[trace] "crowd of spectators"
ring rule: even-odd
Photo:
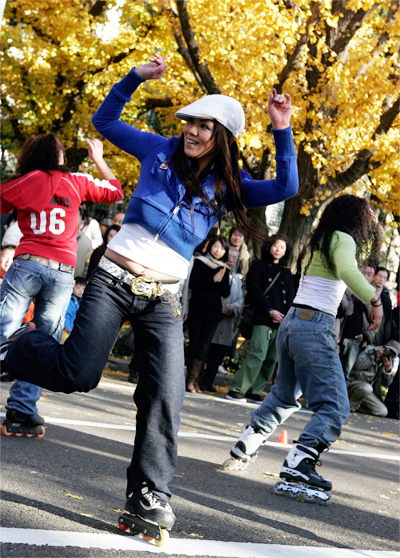
[[[187,391],[192,393],[215,392],[218,371],[225,372],[222,366],[225,358],[235,356],[240,335],[240,321],[243,309],[253,305],[255,309],[253,332],[247,346],[246,355],[230,386],[226,398],[238,401],[262,402],[266,387],[273,378],[277,360],[275,341],[278,328],[293,301],[299,282],[306,255],[306,247],[300,251],[295,275],[287,266],[291,251],[291,244],[288,238],[277,235],[270,237],[263,245],[260,259],[251,260],[245,234],[234,226],[227,236],[219,236],[208,240],[195,251],[188,277],[181,285],[182,312],[188,344],[186,364],[187,372]],[[399,418],[399,385],[397,371],[400,351],[399,334],[399,306],[393,309],[390,294],[386,285],[390,271],[367,260],[360,269],[368,281],[373,284],[382,301],[384,318],[377,331],[371,333],[371,305],[363,303],[347,290],[341,304],[336,321],[337,342],[352,411]],[[111,238],[119,231],[125,214],[120,212],[112,218],[90,219],[81,205],[77,238],[78,246],[74,289],[65,319],[63,339],[69,335],[84,286],[103,255]],[[13,260],[16,247],[22,235],[17,224],[17,212],[9,214],[2,240],[0,256],[0,281],[2,281]],[[134,354],[130,364],[129,381],[138,382],[138,369]],[[24,319],[24,323],[34,320],[34,301]],[[0,377],[4,382],[12,380],[5,370]]]

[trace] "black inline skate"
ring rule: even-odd
[[[175,516],[170,506],[166,501],[153,491],[152,492],[144,481],[141,486],[133,493],[128,496],[123,514],[119,518],[119,527],[123,532],[129,529],[132,535],[141,535],[145,541],[150,541],[154,538],[156,546],[163,546],[169,541],[169,532],[172,528],[175,522]]]
[[[262,434],[258,428],[248,425],[230,452],[231,457],[224,461],[222,465],[222,470],[245,470],[250,463],[254,462],[258,455],[258,448],[265,443],[268,438]]]
[[[45,435],[45,430],[43,426],[45,420],[37,414],[31,415],[23,413],[15,409],[8,409],[3,424],[1,432],[3,436],[10,436],[23,437],[21,436],[41,438]]]
[[[315,466],[322,464],[318,461],[320,454],[317,449],[296,443],[292,447],[284,462],[280,472],[280,476],[285,482],[278,482],[274,487],[275,494],[288,496],[295,499],[307,502],[328,505],[331,501],[331,495],[326,493],[332,489],[332,483],[316,473]]]

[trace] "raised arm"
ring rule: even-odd
[[[131,96],[140,84],[149,79],[159,79],[163,74],[167,65],[159,55],[155,55],[156,62],[151,61],[150,63],[139,66],[132,70],[119,82],[113,86],[110,92],[100,107],[92,118],[92,122],[97,131],[117,147],[136,157],[141,161],[149,152],[153,148],[159,144],[163,144],[166,140],[161,136],[148,132],[143,132],[121,121],[120,117],[125,104],[131,100]]]
[[[297,194],[298,188],[298,172],[296,155],[290,123],[292,111],[290,94],[278,95],[274,88],[269,97],[268,106],[268,110],[273,129],[273,133],[276,149],[276,178],[272,180],[254,180],[246,171],[241,171],[242,180],[241,184],[245,206],[249,208],[256,207],[261,207],[277,203],[290,198]]]
[[[103,144],[100,140],[96,139],[92,139],[87,141],[89,148],[89,157],[93,160],[103,179],[110,180],[117,180],[115,176],[111,170],[108,166],[103,157]]]

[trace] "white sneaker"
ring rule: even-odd
[[[222,374],[227,374],[227,372],[223,367],[221,364],[218,368],[218,372]]]

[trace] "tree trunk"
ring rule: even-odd
[[[297,259],[301,251],[306,244],[319,208],[313,207],[311,208],[309,216],[301,215],[300,210],[302,206],[302,200],[298,195],[285,202],[285,206],[279,230],[279,234],[287,235],[291,240],[293,245],[293,249],[291,261],[289,261],[289,265],[293,270],[296,265]]]

